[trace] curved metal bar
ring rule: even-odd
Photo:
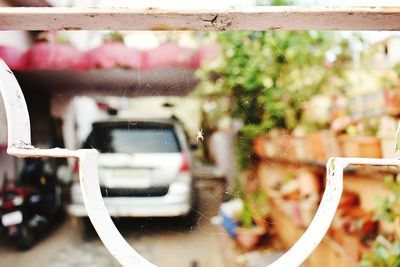
[[[298,266],[305,261],[322,240],[328,229],[332,221],[340,201],[343,189],[343,172],[346,167],[350,165],[363,165],[386,166],[400,166],[400,159],[368,158],[345,158],[337,157],[329,159],[326,166],[327,172],[327,179],[325,191],[317,211],[311,223],[305,232],[289,251],[288,251],[280,258],[268,267],[293,267]]]
[[[80,167],[80,182],[84,203],[89,217],[101,240],[112,255],[124,266],[156,267],[145,259],[130,246],[115,227],[107,211],[101,195],[97,172],[98,152],[93,149],[85,149],[76,151],[58,148],[50,149],[37,149],[32,146],[30,140],[30,127],[29,114],[23,94],[13,74],[4,62],[0,59],[0,90],[6,108],[8,128],[8,154],[20,157],[73,157],[79,159]],[[349,164],[374,165],[400,165],[400,160],[396,159],[339,158],[330,158],[327,164],[327,179],[326,188],[319,207],[314,218],[305,232],[289,251],[269,266],[274,267],[293,267],[298,266],[307,259],[324,237],[332,221],[340,200],[343,189],[343,171]]]
[[[97,162],[98,152],[94,149],[76,150],[78,151],[57,148],[51,149],[42,149],[34,148],[31,143],[29,114],[23,94],[19,85],[12,72],[0,58],[0,91],[6,108],[6,112],[8,129],[8,147],[7,152],[11,155],[24,158],[29,157],[39,158],[40,157],[71,157],[79,159],[80,167],[80,171],[79,175],[81,188],[83,195],[84,204],[91,222],[105,246],[121,265],[129,267],[137,266],[146,267],[156,267],[145,259],[130,246],[118,231],[111,219],[108,213],[102,198],[97,173]]]
[[[325,190],[321,201],[317,211],[313,219],[307,229],[296,243],[283,255],[277,260],[269,266],[272,267],[295,267],[301,265],[314,250],[322,240],[330,226],[339,204],[343,189],[343,170],[347,165],[346,161],[340,158],[330,158],[326,166],[327,172],[326,176],[327,178]]]
[[[5,107],[8,127],[8,147],[22,147],[27,148],[31,147],[30,124],[29,115],[24,96],[20,87],[14,75],[2,59],[0,59],[0,90]]]
[[[144,258],[129,245],[119,232],[112,221],[104,204],[101,194],[97,172],[98,168],[98,152],[93,149],[88,149],[86,150],[79,150],[80,170],[80,182],[83,198],[88,215],[93,225],[100,237],[102,241],[112,255],[120,262],[122,266],[131,267],[137,266],[144,267],[156,267]]]

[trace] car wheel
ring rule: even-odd
[[[97,238],[97,234],[89,218],[85,217],[84,218],[80,218],[80,222],[82,231],[82,236],[85,241],[91,241]]]
[[[27,250],[31,248],[33,245],[35,241],[35,236],[32,229],[24,225],[20,227],[20,233],[17,243],[18,241],[18,245],[19,249],[23,250]]]
[[[199,218],[200,218],[199,213],[199,212],[196,205],[193,205],[190,210],[189,213],[180,217],[179,218],[179,225],[180,225],[186,230],[193,230],[197,225]]]

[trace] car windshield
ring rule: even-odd
[[[95,148],[102,153],[126,153],[130,154],[135,153],[176,153],[180,152],[180,147],[177,141],[177,138],[172,127],[161,128],[159,127],[147,127],[149,128],[141,127],[137,128],[127,127],[111,127],[95,127],[89,137],[85,145],[85,148]]]

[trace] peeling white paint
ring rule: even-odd
[[[273,30],[400,30],[400,7],[324,7],[313,8],[277,6],[259,7],[239,9],[211,10],[186,10],[149,8],[145,9],[117,8],[0,8],[0,30],[193,30],[208,31],[212,30],[223,31],[254,30],[258,31]]]

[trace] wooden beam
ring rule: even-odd
[[[371,7],[315,8],[289,7],[258,7],[245,9],[211,10],[169,10],[153,8],[139,10],[128,8],[7,8],[0,8],[0,30],[172,30],[223,31],[254,30],[258,31],[271,30],[400,30],[400,7],[383,7],[375,8]]]

